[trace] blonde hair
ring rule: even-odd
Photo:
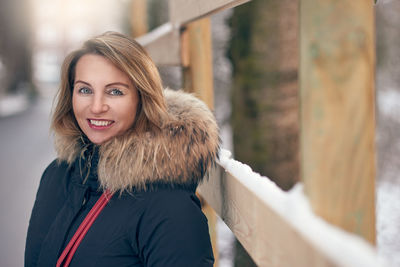
[[[133,123],[132,130],[140,133],[152,130],[158,130],[162,127],[163,119],[167,116],[166,105],[163,93],[162,83],[157,68],[142,46],[132,39],[122,34],[114,32],[108,32],[90,39],[85,42],[81,48],[70,53],[64,60],[61,71],[61,84],[58,92],[52,117],[51,128],[57,136],[70,139],[71,141],[81,137],[82,133],[77,123],[73,112],[72,103],[72,91],[74,83],[76,64],[83,55],[90,54],[100,55],[109,60],[129,77],[138,91],[139,97],[139,103],[134,124]],[[68,161],[73,160],[70,157]]]

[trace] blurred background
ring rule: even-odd
[[[0,0],[0,9],[0,206],[1,218],[0,241],[0,266],[23,266],[24,243],[30,214],[41,175],[44,169],[55,157],[49,126],[49,118],[53,99],[58,87],[61,63],[68,52],[80,46],[83,41],[95,35],[111,30],[137,36],[168,21],[168,0],[148,0],[145,14],[146,25],[137,26],[138,9],[133,0]],[[212,16],[213,59],[215,98],[215,113],[221,129],[223,147],[237,152],[235,158],[250,165],[255,171],[272,178],[284,191],[289,189],[299,180],[298,153],[298,0],[269,1],[254,0],[249,4]],[[376,69],[377,161],[377,246],[379,255],[391,265],[400,267],[400,71],[400,0],[378,0],[376,6],[376,19],[377,65]],[[224,224],[218,222],[218,237],[220,266],[254,266]],[[178,89],[182,87],[182,71],[180,67],[159,67],[165,86]]]

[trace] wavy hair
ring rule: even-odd
[[[109,60],[129,77],[138,91],[139,97],[139,103],[137,111],[136,118],[131,130],[140,133],[148,131],[156,131],[161,129],[164,119],[167,115],[167,111],[162,84],[157,68],[142,46],[133,39],[122,34],[114,32],[107,32],[103,34],[90,39],[85,42],[81,48],[69,53],[62,64],[61,75],[61,82],[59,90],[57,94],[51,122],[51,129],[55,135],[56,150],[60,158],[67,160],[70,164],[77,155],[73,153],[66,154],[64,151],[78,151],[75,147],[78,139],[82,137],[82,133],[74,116],[72,104],[72,96],[75,77],[75,71],[77,63],[81,57],[87,54],[93,54],[102,56]]]

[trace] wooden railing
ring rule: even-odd
[[[300,0],[300,92],[302,104],[301,113],[301,165],[305,196],[301,186],[288,193],[281,191],[266,177],[261,178],[241,163],[222,155],[220,162],[208,181],[199,187],[199,192],[206,201],[226,223],[256,263],[260,266],[380,266],[374,247],[375,235],[374,194],[375,158],[373,141],[374,135],[374,49],[373,2],[361,0],[330,0],[326,1]],[[212,63],[209,15],[245,3],[250,0],[169,0],[170,21],[147,34],[137,39],[147,50],[157,65],[184,66],[185,89],[195,93],[213,109]]]
[[[314,214],[300,184],[296,186],[289,192],[284,192],[266,177],[262,177],[244,164],[229,158],[221,152],[219,166],[214,170],[208,182],[200,186],[199,190],[201,194],[229,227],[258,266],[319,266],[356,266],[370,267],[381,266],[373,246],[360,237],[342,230],[326,222]]]

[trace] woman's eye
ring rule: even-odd
[[[111,95],[119,96],[117,95],[123,95],[123,92],[121,90],[117,89],[112,89],[107,92]]]
[[[79,93],[84,94],[90,94],[92,92],[90,88],[84,87],[82,89],[81,87],[78,91]]]

